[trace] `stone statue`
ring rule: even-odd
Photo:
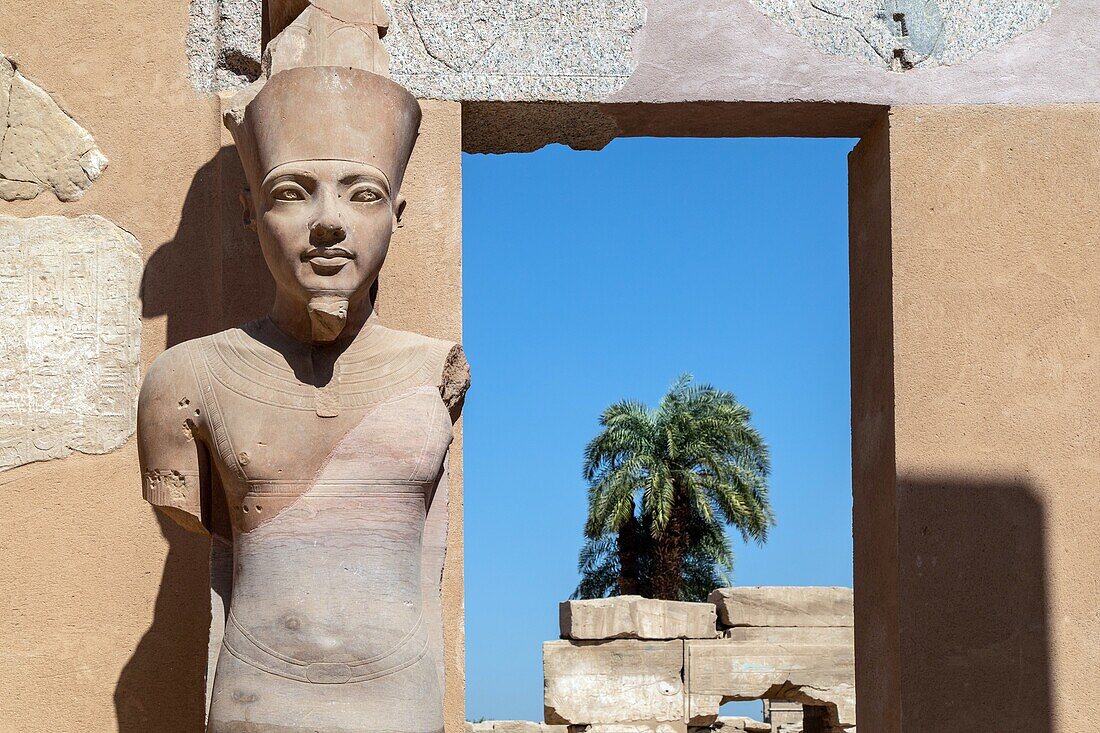
[[[443,731],[440,587],[445,547],[448,449],[470,374],[462,351],[456,344],[384,327],[374,313],[371,292],[404,207],[399,187],[420,125],[420,106],[404,88],[386,78],[354,67],[305,66],[273,73],[243,110],[226,115],[250,184],[249,201],[263,254],[276,284],[276,298],[267,318],[172,347],[154,362],[144,380],[137,414],[140,457],[145,499],[191,530],[232,534],[233,586],[209,709],[208,733],[426,733]]]

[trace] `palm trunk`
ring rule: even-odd
[[[654,538],[654,562],[652,582],[652,592],[654,598],[665,600],[680,600],[680,592],[683,580],[683,560],[687,549],[690,508],[681,491],[676,491],[670,517],[663,531]]]
[[[617,545],[619,565],[618,589],[619,595],[640,595],[640,572],[641,530],[637,519],[634,514],[632,505],[630,518],[619,528],[617,536]]]

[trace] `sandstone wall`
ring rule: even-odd
[[[1096,247],[1100,221],[1100,105],[1052,107],[896,107],[852,153],[852,191],[853,417],[856,563],[857,673],[860,723],[874,731],[922,731],[1025,730],[1040,733],[1084,733],[1095,729],[1100,680],[1100,629],[1095,578],[1100,577],[1100,500],[1095,489],[1100,479],[1099,363],[1100,329],[1100,261]]]

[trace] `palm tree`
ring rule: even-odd
[[[775,518],[768,496],[767,480],[770,470],[769,452],[759,432],[750,423],[751,412],[730,393],[694,381],[687,373],[676,382],[653,411],[637,401],[622,401],[609,406],[600,417],[601,430],[585,450],[584,475],[588,482],[589,509],[579,567],[582,577],[573,598],[593,598],[619,594],[637,594],[667,600],[703,600],[714,587],[728,585],[734,557],[725,526],[733,526],[745,541],[765,542]]]

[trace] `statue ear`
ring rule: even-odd
[[[242,208],[242,222],[246,228],[256,232],[256,221],[253,200],[249,189],[242,189],[239,193],[239,201]]]
[[[402,223],[403,216],[407,202],[403,196],[399,194],[394,204],[393,231],[395,231]]]

